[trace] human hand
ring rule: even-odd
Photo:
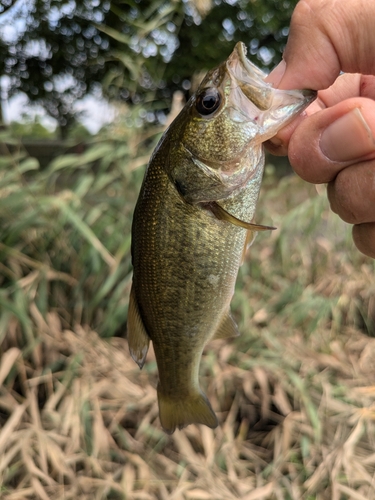
[[[281,89],[304,88],[319,90],[318,98],[303,114],[282,130],[266,145],[272,153],[280,155],[288,154],[292,168],[306,181],[314,183],[328,183],[327,191],[331,209],[347,222],[353,224],[353,238],[358,250],[375,259],[375,31],[374,27],[375,11],[375,0],[347,0],[343,2],[332,0],[301,0],[297,5],[291,21],[290,33],[283,60],[268,77],[268,81]],[[341,70],[346,73],[339,76]]]

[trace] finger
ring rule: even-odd
[[[335,80],[341,71],[352,73],[375,74],[375,58],[370,54],[374,54],[375,38],[375,31],[373,27],[373,20],[375,16],[375,2],[371,0],[347,0],[343,2],[327,2],[327,0],[301,0],[296,6],[291,19],[290,32],[284,55],[284,60],[274,73],[274,84],[281,88],[287,89],[296,88],[309,88],[317,90],[328,88]]]
[[[318,92],[320,107],[330,107],[344,100],[354,97],[366,97],[371,99],[375,99],[375,76],[371,75],[351,74],[347,73],[338,77],[332,86],[327,89]]]
[[[360,224],[364,223],[375,222],[375,161],[369,161],[347,167],[340,171],[333,182],[328,183],[327,192],[332,211],[339,215],[344,221],[353,224]]]
[[[344,167],[375,158],[375,102],[369,99],[361,98],[351,98],[305,118],[296,129],[290,139],[288,153],[290,162],[296,173],[308,182],[317,183],[331,182]]]
[[[339,103],[344,100],[357,96],[366,97],[375,100],[375,76],[370,75],[350,74],[343,74],[336,80],[332,86],[325,90],[319,91],[317,100],[312,103],[306,110],[288,125],[279,131],[271,140],[266,143],[266,147],[271,153],[279,156],[288,154],[288,144],[291,136],[297,127],[303,120],[307,116],[309,116],[321,110]]]
[[[315,113],[320,110],[325,109],[325,105],[319,98],[311,104],[306,110],[297,116],[294,120],[284,127],[278,131],[276,135],[268,141],[265,142],[266,148],[273,154],[277,156],[286,156],[288,153],[288,145],[291,137],[294,132],[301,123],[310,115]]]
[[[269,152],[276,156],[286,156],[288,153],[288,145],[290,138],[296,129],[302,122],[307,116],[306,111],[299,115],[291,122],[280,130],[274,137],[264,143],[265,146]]]
[[[366,223],[353,226],[352,234],[354,242],[357,248],[364,254],[370,257],[375,258],[375,223]]]

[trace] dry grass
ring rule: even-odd
[[[39,351],[40,363],[33,366],[24,360],[18,347],[16,326],[9,332],[0,372],[1,390],[0,473],[3,499],[49,498],[220,499],[297,499],[306,498],[339,499],[343,498],[364,499],[374,498],[375,436],[375,388],[373,381],[375,354],[375,340],[349,328],[341,336],[319,346],[307,343],[299,330],[287,338],[277,338],[266,329],[254,327],[252,341],[256,346],[241,354],[235,343],[216,342],[210,346],[203,364],[204,384],[220,420],[220,427],[214,431],[203,426],[192,426],[169,437],[160,430],[155,388],[157,375],[152,352],[144,372],[140,372],[129,357],[126,340],[119,338],[104,340],[91,330],[77,325],[75,331],[63,330],[57,314],[49,313],[45,322],[35,309],[33,313],[42,339]],[[316,331],[317,338],[330,332]]]
[[[124,153],[129,163],[125,172],[121,157],[108,162],[108,148],[100,152],[96,143],[96,175],[94,180],[78,157],[58,166],[65,177],[56,177],[57,167],[26,181],[18,168],[14,169],[18,177],[5,183],[6,168],[0,175],[1,262],[0,319],[0,497],[5,500],[44,499],[159,499],[330,500],[375,498],[375,339],[374,262],[360,255],[352,247],[347,227],[330,214],[323,193],[292,177],[276,184],[270,173],[267,178],[258,217],[259,223],[275,223],[280,230],[271,235],[259,235],[241,270],[233,306],[243,336],[231,342],[215,341],[207,347],[201,368],[201,382],[219,416],[220,426],[215,430],[193,425],[168,437],[160,428],[156,398],[157,369],[152,351],[142,372],[130,358],[123,334],[130,280],[128,233],[135,191],[141,176],[136,168],[146,153],[137,146]],[[34,202],[34,220],[23,214],[26,192]],[[48,188],[58,202],[45,199]],[[67,176],[75,181],[71,187],[66,185]],[[103,338],[108,331],[119,336]],[[17,186],[24,196],[17,196]]]

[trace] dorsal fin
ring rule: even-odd
[[[133,286],[130,293],[127,324],[127,337],[131,356],[141,369],[144,365],[149,346],[150,339],[145,328],[140,314]]]

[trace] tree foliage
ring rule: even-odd
[[[269,67],[279,61],[286,40],[290,16],[297,0],[183,0],[105,0],[35,0],[28,2],[16,0],[0,18],[0,74],[9,76],[8,96],[22,90],[31,102],[41,104],[49,115],[56,119],[63,130],[71,126],[76,116],[74,102],[90,92],[98,95],[102,93],[108,98],[126,100],[133,103],[153,101],[155,107],[168,108],[173,91],[179,88],[187,92],[193,73],[214,66],[229,54],[235,42],[241,40],[248,46],[250,55],[258,65]],[[5,25],[20,19],[22,28],[12,37],[6,36]]]
[[[40,116],[35,116],[31,120],[29,116],[23,116],[20,121],[12,121],[9,125],[9,129],[13,137],[27,139],[54,139],[56,134],[56,133],[51,131],[44,127],[40,120]]]

